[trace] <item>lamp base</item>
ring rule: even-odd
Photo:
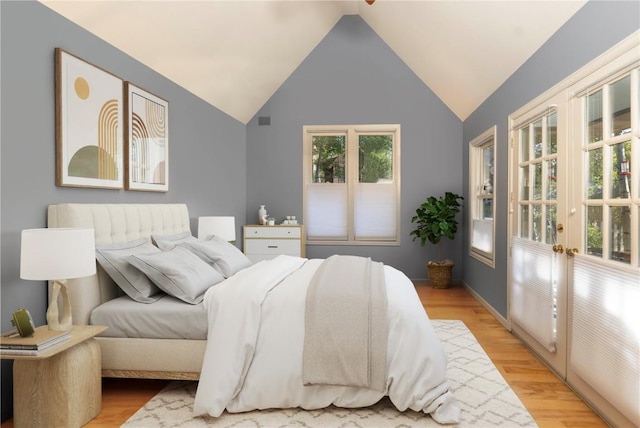
[[[72,323],[71,309],[66,280],[53,280],[53,294],[50,300],[50,304],[46,314],[47,322],[50,330],[63,331],[67,331],[71,329]],[[61,294],[62,298],[62,314],[60,317],[60,312],[58,306],[58,298]]]

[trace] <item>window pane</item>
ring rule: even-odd
[[[488,194],[492,194],[494,185],[494,146],[492,143],[490,146],[483,149],[483,193]]]
[[[557,169],[557,159],[554,158],[546,162],[547,173],[548,177],[547,176],[546,192],[545,192],[547,200],[557,200],[557,175],[556,177]]]
[[[522,205],[520,208],[520,237],[528,239],[529,237],[529,205]]]
[[[611,198],[630,198],[631,186],[631,170],[629,161],[631,158],[631,141],[617,144],[611,146],[612,171],[611,184]]]
[[[493,218],[493,199],[491,198],[482,199],[483,209],[482,211],[483,213],[482,219],[487,220],[492,220]]]
[[[534,140],[534,158],[538,158],[542,156],[542,147],[543,143],[542,138],[543,133],[542,132],[542,119],[533,124]]]
[[[338,136],[312,136],[312,183],[345,183],[345,135]]]
[[[557,221],[557,214],[555,205],[546,205],[546,235],[545,242],[548,244],[555,244],[557,237],[557,231],[556,227]]]
[[[520,195],[520,200],[528,200],[529,198],[529,166],[524,166],[526,167],[521,168],[521,176],[520,180],[521,184]]]
[[[529,160],[529,127],[525,127],[520,130],[520,160],[524,162]]]
[[[534,172],[533,195],[533,200],[540,200],[542,195],[542,163],[536,163],[534,166]]]
[[[542,242],[542,207],[539,205],[535,205],[532,207],[533,225],[533,233],[532,240],[538,242]]]
[[[587,199],[602,199],[603,183],[603,167],[602,148],[591,150],[588,153],[588,163],[587,167],[588,175],[588,184]]]
[[[602,90],[598,90],[598,91],[588,96],[587,97],[586,111],[587,123],[587,139],[588,143],[594,143],[602,140],[603,136],[602,107]]]
[[[586,237],[587,247],[586,254],[602,257],[602,245],[603,241],[602,232],[602,207],[598,206],[587,206],[587,213],[586,226],[587,224]]]
[[[557,153],[557,113],[554,112],[547,117],[547,154],[553,154]]]
[[[391,182],[393,178],[392,163],[393,165],[393,137],[389,135],[359,135],[359,183],[370,183]]]
[[[631,209],[628,207],[610,207],[610,215],[611,225],[610,230],[611,252],[610,256],[611,260],[621,261],[629,264],[631,260]]]
[[[612,114],[612,136],[622,135],[631,132],[630,98],[630,76],[626,76],[626,77],[614,83],[610,87],[610,106]]]

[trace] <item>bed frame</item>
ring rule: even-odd
[[[97,244],[126,242],[156,234],[175,234],[190,230],[190,221],[187,206],[183,204],[81,204],[71,203],[48,206],[48,227],[70,227],[91,228],[95,229],[95,240]],[[205,350],[206,340],[153,339],[96,337],[102,351],[102,377],[198,380]],[[89,317],[94,308],[107,301],[124,294],[98,264],[96,274],[88,277],[68,280],[69,293],[72,309],[73,324],[80,325],[89,324]],[[49,295],[52,295],[50,283]]]

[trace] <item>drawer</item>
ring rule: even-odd
[[[244,235],[245,239],[258,238],[301,238],[301,227],[281,226],[244,226]]]
[[[301,241],[298,239],[245,239],[245,246],[244,250],[245,254],[253,254],[272,255],[285,254],[295,256],[301,256]]]

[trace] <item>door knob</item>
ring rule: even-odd
[[[553,250],[554,252],[562,254],[564,251],[564,249],[562,245],[560,244],[556,244],[558,245],[553,245]]]
[[[567,256],[572,257],[576,254],[580,253],[578,252],[580,251],[576,248],[570,249],[572,248],[568,248],[566,251]]]

